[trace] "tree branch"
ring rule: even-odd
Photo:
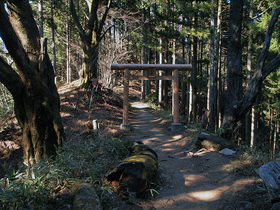
[[[109,10],[111,6],[111,0],[108,0],[108,6],[107,4],[106,9],[104,13],[101,21],[100,22],[97,34],[98,40],[99,38],[99,37],[103,28],[103,27],[105,23],[105,21],[107,17]],[[104,36],[107,31],[106,31],[102,37]],[[102,39],[101,37],[100,39]]]
[[[275,10],[269,23],[265,38],[264,44],[262,50],[258,59],[256,70],[257,71],[262,71],[264,66],[265,61],[267,56],[267,54],[269,50],[271,40],[273,31],[274,29],[275,23],[277,22],[279,14],[280,14],[280,6],[278,6]]]
[[[278,55],[271,61],[267,64],[265,66],[263,69],[262,74],[262,80],[263,80],[272,72],[277,69],[280,65],[280,54]]]
[[[9,11],[9,19],[11,24],[13,28],[17,29],[16,32],[17,36],[26,52],[27,52],[29,58],[37,70],[38,64],[38,60],[40,49],[40,38],[38,28],[34,19],[32,15],[28,15],[32,13],[32,9],[30,5],[28,0],[23,0],[19,1],[15,0],[7,0],[7,4]]]
[[[97,27],[95,23],[99,22],[98,21],[97,16],[97,12],[99,1],[100,0],[93,0],[91,6],[90,12],[90,16],[88,21],[87,28],[88,29],[91,34],[95,25]]]
[[[36,72],[34,72],[34,68],[32,68],[32,65],[29,58],[15,32],[9,20],[3,1],[1,1],[0,6],[0,35],[6,47],[14,61],[18,69],[19,74],[21,78],[24,83],[29,83],[30,85],[30,78],[35,76]]]
[[[255,73],[248,86],[247,87],[246,91],[243,98],[241,99],[235,112],[235,122],[239,121],[249,110],[252,106],[255,101],[261,85],[261,83],[268,75],[268,74],[277,69],[280,64],[280,54],[276,57],[268,64],[264,67],[264,65],[270,45],[272,35],[275,24],[277,22],[279,14],[280,14],[280,6],[275,9],[275,10],[269,23],[264,43],[263,48],[258,59],[258,61]]]
[[[24,119],[26,119],[25,111],[23,106],[21,106],[23,103],[23,97],[24,85],[20,77],[12,67],[1,57],[0,58],[0,83],[4,84],[4,85],[9,91],[12,95],[15,103],[14,104],[14,109],[20,126],[23,126]]]
[[[86,39],[85,38],[85,33],[81,25],[78,17],[76,11],[73,1],[74,0],[70,0],[70,11],[72,15],[75,25],[79,33],[82,40]]]
[[[19,75],[16,72],[1,56],[0,59],[0,81],[10,92],[13,96],[19,95],[20,94],[23,87],[23,85]]]
[[[108,27],[102,35],[102,36],[99,37],[98,42],[99,43],[106,34],[114,25],[110,25],[112,26]]]

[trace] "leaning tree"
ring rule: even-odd
[[[243,8],[242,4],[242,0],[231,1],[231,2],[228,43],[228,73],[227,96],[227,100],[223,121],[221,126],[225,131],[224,136],[229,139],[233,130],[237,122],[241,120],[251,108],[256,98],[259,93],[262,81],[272,72],[278,69],[280,65],[280,53],[273,59],[270,62],[266,63],[267,56],[269,49],[274,27],[278,20],[280,13],[280,5],[276,8],[269,23],[266,34],[262,50],[258,58],[258,59],[254,75],[250,81],[243,96],[242,95],[242,76],[241,45],[241,30],[242,12]]]
[[[60,105],[59,96],[54,81],[54,74],[50,59],[47,53],[46,40],[40,37],[36,23],[33,16],[31,7],[28,0],[0,0],[0,35],[6,47],[16,66],[16,70],[11,67],[4,59],[0,57],[0,80],[12,94],[14,101],[14,106],[16,117],[23,131],[22,138],[22,145],[25,158],[29,157],[31,161],[38,161],[43,157],[54,157],[56,154],[56,148],[61,148],[64,137],[64,131],[60,114]]]

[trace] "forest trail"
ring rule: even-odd
[[[131,108],[131,113],[129,117],[129,121],[132,127],[132,131],[123,133],[119,129],[122,117],[122,103],[117,107],[110,104],[118,104],[113,94],[105,95],[104,91],[100,91],[98,97],[94,99],[93,113],[91,117],[99,120],[105,131],[115,135],[113,130],[131,140],[140,141],[154,149],[157,153],[159,158],[159,171],[160,176],[159,181],[156,186],[152,186],[159,194],[154,191],[154,197],[135,199],[134,205],[120,204],[111,206],[112,208],[119,209],[172,209],[176,210],[195,209],[230,209],[266,209],[261,206],[254,208],[257,201],[263,201],[267,200],[267,191],[263,188],[263,184],[259,177],[245,176],[238,173],[231,173],[232,169],[230,163],[235,157],[229,156],[225,156],[217,152],[204,150],[193,152],[191,142],[196,136],[198,131],[189,127],[178,133],[172,133],[170,130],[170,124],[164,124],[161,118],[157,117],[148,106],[138,101],[130,102]],[[62,117],[68,139],[71,139],[85,131],[84,125],[89,119],[87,95],[85,91],[80,90],[77,83],[73,83],[72,86],[62,87],[59,89],[61,96]],[[138,98],[140,92],[131,88],[131,92],[132,98]],[[122,89],[120,88],[116,92],[122,94]],[[240,168],[245,166],[240,164]]]
[[[142,209],[247,209],[252,202],[251,194],[256,192],[258,180],[255,178],[237,175],[230,172],[230,162],[233,157],[221,155],[219,152],[203,150],[193,153],[191,151],[191,147],[188,143],[196,133],[190,130],[177,133],[172,133],[168,127],[161,123],[161,119],[155,116],[146,105],[140,102],[131,102],[131,106],[133,110],[133,114],[130,121],[132,127],[132,131],[127,137],[136,141],[141,141],[152,148],[157,152],[159,159],[159,168],[161,175],[159,186],[154,188],[159,194],[154,191],[154,197],[143,201],[138,204]]]

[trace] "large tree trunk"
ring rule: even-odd
[[[56,83],[56,50],[55,45],[56,47],[55,40],[55,27],[53,14],[53,10],[54,6],[53,7],[54,0],[52,0],[51,3],[51,28],[52,34],[51,32],[52,36],[52,56],[53,54],[52,62],[53,68],[55,79],[55,85]]]
[[[198,87],[197,80],[197,47],[198,39],[197,37],[193,37],[193,53],[192,66],[191,79],[192,97],[192,109],[191,107],[192,113],[192,120],[193,122],[197,122],[197,85]]]
[[[197,66],[198,46],[198,37],[194,36],[193,39],[193,45],[192,43],[193,49],[193,53],[192,66],[191,77],[192,99],[192,109],[191,107],[192,113],[192,120],[193,122],[197,122],[197,86],[198,88],[197,79],[198,70]],[[193,19],[193,25],[194,27],[198,25],[198,14],[196,11],[195,16]],[[194,6],[196,6],[197,1],[195,0],[193,3]]]
[[[142,64],[147,64],[148,62],[148,49],[146,46],[147,40],[148,42],[147,31],[147,23],[145,23],[146,21],[147,16],[147,12],[145,8],[143,8],[142,11],[142,40],[141,57],[142,55],[141,60]],[[143,80],[142,79],[141,94],[141,99],[145,99],[148,93],[148,87],[147,82],[149,81]],[[147,71],[142,71],[142,75],[145,76],[147,76]]]
[[[186,84],[187,86],[186,77],[187,75],[183,70],[182,75],[181,85],[182,93],[181,113],[184,117],[185,119],[186,115],[186,95],[187,95],[186,93],[187,89]],[[182,40],[182,59],[184,64],[185,64],[185,60],[186,54],[185,49],[186,45],[184,37]]]
[[[40,37],[44,37],[44,32],[43,25],[44,19],[43,4],[43,0],[41,0],[38,2],[38,6],[39,20],[39,31]]]
[[[159,104],[161,104],[163,100],[163,81],[161,80],[159,80],[159,87],[158,96],[158,100]],[[163,46],[162,39],[160,36],[159,41],[160,48],[159,53],[159,64],[162,64],[163,56],[162,50]],[[162,76],[163,72],[164,71],[159,71],[159,75]]]
[[[221,51],[222,53],[221,46],[221,40],[222,32],[221,28],[222,16],[222,0],[218,0],[218,4],[217,23],[217,32],[216,51],[216,57],[217,57],[215,66],[215,70],[217,77],[217,84],[216,82],[217,88],[216,86],[217,91],[216,98],[217,96],[216,119],[217,117],[216,122],[217,128],[220,126],[221,122],[221,104],[222,87],[221,68],[222,68],[221,63]]]
[[[210,75],[209,84],[209,92],[210,112],[209,125],[208,127],[211,132],[215,131],[215,127],[216,109],[216,103],[217,103],[215,95],[215,88],[216,86],[214,84],[216,79],[215,77],[214,58],[214,54],[215,34],[215,17],[214,12],[215,14],[214,0],[212,0],[211,3],[212,10],[211,11],[211,35],[210,54],[210,72],[209,77]]]
[[[71,83],[71,62],[70,64],[71,60],[71,56],[70,41],[71,36],[70,29],[70,23],[68,15],[67,14],[66,29],[66,78],[67,84]]]
[[[229,30],[228,33],[228,52],[227,56],[228,60],[227,90],[226,106],[223,120],[223,124],[226,125],[226,122],[231,122],[234,117],[234,112],[237,108],[238,101],[241,99],[242,95],[242,57],[241,34],[242,25],[243,9],[243,0],[237,0],[235,1],[231,1],[230,4]]]
[[[226,109],[227,113],[223,119],[222,127],[230,133],[237,122],[243,118],[252,106],[260,90],[261,84],[264,79],[272,72],[277,69],[280,65],[280,55],[277,56],[265,66],[264,66],[269,48],[273,30],[274,26],[278,19],[280,12],[280,6],[275,9],[275,10],[269,23],[264,43],[263,48],[259,56],[256,69],[253,77],[250,81],[243,98],[238,101],[233,100],[236,100],[232,94],[232,101],[235,103],[228,103]],[[234,18],[239,16],[235,13]],[[239,50],[234,53],[239,54]],[[242,7],[238,9],[242,10]],[[229,23],[232,24],[232,22]],[[234,2],[236,1],[231,1]]]
[[[24,154],[25,158],[31,158],[27,161],[38,161],[43,157],[50,157],[56,155],[56,148],[61,148],[64,137],[64,132],[60,115],[60,105],[59,96],[54,81],[54,74],[50,59],[47,53],[46,40],[42,39],[42,45],[41,45],[39,33],[34,19],[32,15],[32,11],[28,0],[18,1],[9,0],[7,3],[9,11],[9,18],[2,1],[0,4],[0,34],[7,48],[17,67],[18,75],[1,57],[0,62],[0,82],[6,86],[13,96],[16,116],[23,131],[22,142]]]
[[[250,0],[249,11],[248,23],[249,27],[248,36],[248,44],[247,63],[247,80],[246,78],[247,83],[249,83],[251,78],[252,70],[252,55],[253,37],[253,33],[252,35],[253,29],[252,30],[253,22],[253,0]],[[254,109],[252,107],[251,114],[249,111],[246,115],[245,122],[245,141],[246,145],[250,145],[251,134],[251,128],[253,128],[254,116],[255,116],[253,112],[254,112]],[[252,117],[251,115],[252,112]],[[251,123],[252,120],[252,125]]]

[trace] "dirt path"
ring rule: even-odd
[[[130,122],[133,128],[132,132],[126,133],[127,138],[142,142],[148,145],[156,151],[159,157],[160,184],[154,187],[160,194],[153,193],[156,196],[146,199],[139,199],[134,204],[138,206],[121,207],[116,209],[206,209],[268,209],[256,204],[257,201],[267,200],[267,191],[262,189],[263,185],[258,178],[238,175],[230,173],[230,161],[234,158],[225,156],[213,151],[200,151],[192,154],[190,142],[198,132],[189,128],[179,133],[174,134],[170,132],[169,125],[161,124],[162,120],[154,115],[148,107],[139,102],[131,102],[133,113],[130,117]],[[71,88],[67,88],[65,94],[63,88],[60,88],[62,105],[62,116],[65,126],[65,130],[69,139],[85,131],[84,123],[89,120],[88,109],[88,103],[86,93],[78,88],[76,83]],[[112,134],[113,130],[121,133],[118,128],[122,118],[122,104],[116,107],[117,102],[114,97],[107,96],[101,90],[95,104],[93,114],[95,119],[99,119],[104,128],[111,128],[105,131]],[[135,99],[140,93],[132,90]]]
[[[134,140],[141,141],[155,150],[159,157],[159,167],[163,181],[160,184],[160,189],[156,188],[159,194],[154,197],[139,204],[143,209],[245,209],[252,204],[251,198],[246,198],[252,191],[256,190],[256,186],[257,180],[250,177],[245,177],[237,176],[229,172],[229,167],[227,167],[233,157],[226,156],[214,151],[200,151],[193,154],[188,143],[192,138],[191,132],[171,133],[167,126],[160,124],[161,120],[150,112],[148,107],[139,102],[131,102],[134,112],[131,121],[133,132],[127,137]]]

